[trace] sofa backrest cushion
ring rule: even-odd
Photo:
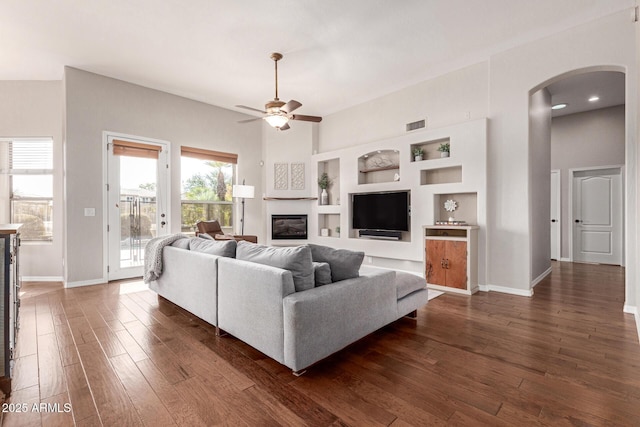
[[[359,270],[364,258],[364,252],[359,252],[342,249],[337,249],[320,245],[310,244],[313,262],[325,262],[329,264],[331,272],[332,282],[335,282],[347,279],[354,278],[359,276]]]
[[[330,284],[332,283],[331,271],[329,263],[324,262],[313,262],[315,286],[317,287],[320,286]]]
[[[244,241],[237,242],[236,258],[240,260],[248,261],[284,269],[291,271],[293,278],[295,290],[298,292],[310,289],[314,287],[314,273],[311,256],[311,251],[308,246],[286,247],[273,247],[255,244]]]
[[[190,250],[193,251],[206,253],[219,256],[234,258],[236,255],[236,241],[232,240],[220,241],[204,239],[199,237],[190,239]]]
[[[185,237],[186,238],[181,238],[174,241],[171,245],[171,246],[183,249],[189,250],[190,246],[190,239]]]

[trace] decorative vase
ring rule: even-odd
[[[447,151],[442,151],[441,154],[441,158],[444,158],[449,157],[449,152]]]
[[[419,162],[417,161],[421,161],[423,160],[423,156],[421,155],[417,155],[414,157],[414,161]]]
[[[321,205],[328,205],[329,203],[329,196],[326,189],[322,189],[321,198]]]

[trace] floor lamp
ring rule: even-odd
[[[232,197],[237,198],[241,198],[242,207],[241,228],[241,235],[244,235],[244,228],[245,206],[245,199],[254,199],[254,190],[255,190],[254,186],[246,185],[244,178],[242,185],[233,185],[232,190]]]

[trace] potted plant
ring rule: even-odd
[[[325,171],[324,173],[322,173],[318,179],[318,184],[320,188],[322,190],[320,202],[321,205],[327,205],[329,201],[329,197],[327,192],[327,188],[331,185],[331,181],[328,175]]]
[[[424,151],[422,147],[416,147],[413,149],[414,161],[422,161],[423,159],[423,155]]]
[[[340,235],[340,226],[337,226],[335,229],[336,233],[339,238]]]
[[[441,143],[437,150],[441,152],[441,157],[449,157],[450,153],[450,143],[446,142],[448,143]]]

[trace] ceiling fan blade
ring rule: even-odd
[[[290,129],[290,127],[288,123],[287,123],[278,129],[281,131],[282,131]]]
[[[257,112],[259,112],[265,114],[267,113],[265,111],[250,107],[242,105],[237,105],[234,107],[241,108],[251,110]]]
[[[301,115],[291,115],[290,119],[293,120],[305,121],[314,122],[318,122],[322,121],[322,117],[317,116]]]
[[[295,100],[291,100],[281,107],[280,106],[280,110],[285,112],[286,113],[290,113],[303,105],[299,102]]]
[[[236,122],[238,123],[247,123],[259,120],[262,120],[262,118],[258,117],[256,118],[249,119],[238,121]]]

